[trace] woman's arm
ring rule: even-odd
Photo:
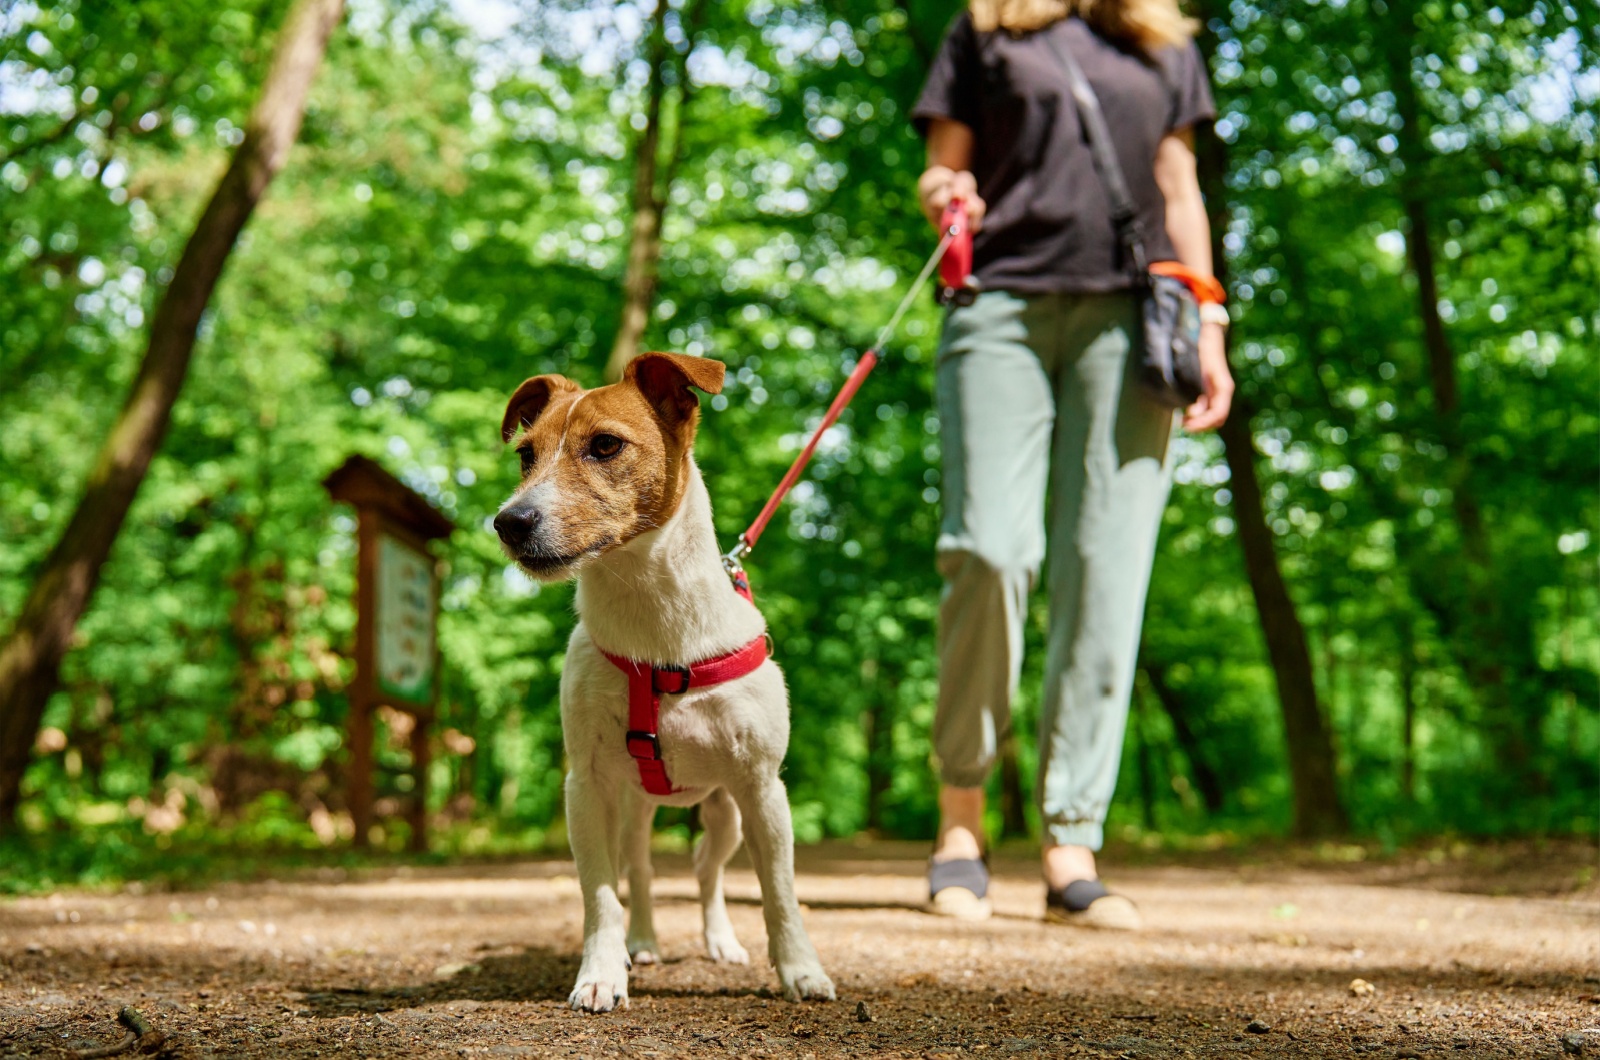
[[[1166,201],[1166,229],[1180,262],[1201,275],[1213,275],[1210,226],[1198,183],[1192,128],[1186,128],[1166,135],[1158,146],[1154,175]],[[1205,393],[1185,411],[1184,426],[1191,431],[1206,431],[1220,426],[1229,414],[1234,386],[1227,362],[1223,329],[1219,324],[1202,323],[1199,349]]]
[[[943,118],[934,118],[929,121],[927,136],[928,167],[919,179],[918,191],[921,207],[930,224],[937,228],[943,211],[953,197],[962,197],[966,202],[970,223],[974,231],[980,229],[986,203],[978,196],[976,181],[969,169],[973,152],[974,136],[971,128],[960,122]]]

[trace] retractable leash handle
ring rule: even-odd
[[[748,598],[751,590],[741,561],[749,555],[785,496],[798,480],[827,430],[836,422],[877,362],[880,354],[902,317],[937,267],[941,269],[941,279],[948,275],[953,299],[959,304],[968,304],[975,295],[976,286],[970,275],[972,259],[971,237],[964,204],[959,199],[952,202],[941,222],[941,239],[889,320],[878,333],[872,346],[862,354],[808,441],[756,518],[740,536],[734,547],[722,557],[722,563],[737,591]]]
[[[949,243],[942,256],[939,263],[940,285],[936,296],[940,304],[970,305],[975,298],[977,291],[977,283],[972,275],[973,255],[973,239],[965,200],[957,196],[944,208],[939,227],[949,238]]]

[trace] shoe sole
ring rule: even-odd
[[[1112,894],[1094,900],[1084,911],[1072,912],[1047,906],[1044,917],[1047,922],[1108,931],[1137,931],[1143,929],[1143,918],[1132,901],[1120,895]]]
[[[928,911],[934,915],[972,922],[987,920],[992,916],[992,905],[987,897],[981,898],[972,892],[961,887],[946,887],[931,898],[928,904]]]

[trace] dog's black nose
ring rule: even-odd
[[[499,537],[509,548],[519,548],[524,545],[540,521],[540,514],[532,508],[519,506],[505,509],[494,518],[493,525]]]

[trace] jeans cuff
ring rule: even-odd
[[[977,765],[957,766],[940,762],[939,771],[940,779],[943,785],[959,788],[983,788],[986,784],[994,763],[990,760]]]
[[[1099,851],[1103,844],[1104,832],[1102,823],[1091,821],[1073,821],[1069,822],[1048,822],[1045,829],[1051,841],[1058,845],[1084,846],[1093,851]]]

